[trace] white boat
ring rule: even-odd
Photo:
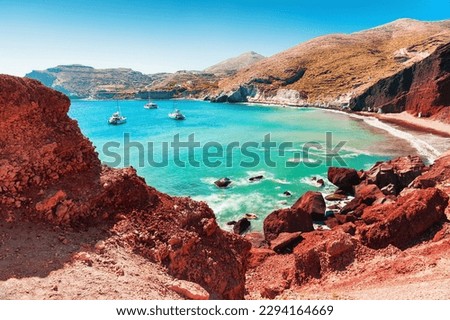
[[[148,96],[148,101],[144,106],[145,109],[156,109],[158,108],[157,104],[152,101],[151,102],[150,96],[150,92],[147,92]]]
[[[109,118],[108,123],[112,125],[118,125],[126,123],[126,117],[122,116],[118,110],[117,112],[113,113],[111,117]]]
[[[177,109],[173,112],[168,114],[169,118],[176,120],[185,120],[185,116]]]
[[[144,105],[144,108],[147,109],[156,109],[158,108],[157,104],[151,101],[150,101]]]

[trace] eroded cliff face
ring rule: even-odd
[[[214,214],[206,204],[182,198],[172,198],[146,185],[133,168],[115,169],[102,166],[92,145],[81,133],[76,122],[67,116],[70,100],[62,94],[47,88],[35,80],[17,78],[10,76],[0,76],[0,187],[0,219],[13,223],[19,223],[24,220],[43,221],[60,226],[109,226],[119,240],[119,244],[139,253],[150,260],[163,264],[171,275],[198,283],[207,290],[212,298],[239,299],[244,297],[246,258],[250,245],[239,237],[223,231],[217,225]]]
[[[450,43],[440,47],[431,55],[418,63],[376,83],[359,96],[350,100],[350,109],[357,111],[377,111],[382,113],[386,113],[407,111],[415,116],[427,117],[449,123],[450,120]]]

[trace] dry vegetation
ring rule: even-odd
[[[402,19],[389,24],[372,29],[348,35],[344,34],[337,34],[320,37],[298,45],[292,48],[261,61],[248,68],[242,70],[232,77],[225,79],[219,83],[220,92],[235,89],[242,84],[254,84],[263,91],[273,91],[282,87],[286,89],[294,89],[307,95],[309,101],[327,100],[327,98],[335,99],[339,96],[350,93],[359,93],[380,79],[389,76],[422,59],[433,52],[439,45],[450,41],[450,21],[429,23],[406,19]],[[296,81],[296,76],[301,78]]]

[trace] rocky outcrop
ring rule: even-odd
[[[330,177],[341,187],[347,188],[355,197],[347,203],[340,201],[329,206],[325,223],[331,230],[325,227],[319,227],[315,230],[293,231],[299,229],[300,216],[294,216],[301,212],[306,217],[305,208],[315,208],[318,195],[313,192],[306,193],[291,208],[275,211],[267,217],[264,223],[265,236],[272,250],[259,246],[263,242],[258,241],[258,248],[253,248],[249,262],[252,269],[247,278],[247,285],[253,287],[257,281],[261,296],[273,298],[282,294],[288,288],[302,292],[304,286],[316,284],[320,287],[327,278],[333,281],[340,281],[342,275],[357,272],[349,275],[350,282],[358,277],[366,264],[378,256],[377,264],[388,256],[392,261],[391,253],[396,252],[408,256],[408,250],[415,250],[418,245],[427,248],[436,242],[448,248],[449,226],[445,213],[449,214],[450,174],[449,167],[450,153],[446,153],[428,168],[417,156],[402,157],[379,163],[367,171],[355,171],[351,169],[332,168]],[[386,194],[386,190],[378,186],[393,186],[394,194]],[[341,195],[345,191],[337,190],[337,195]],[[321,278],[319,282],[309,280]],[[420,261],[424,258],[413,256]],[[346,178],[353,175],[354,180]]]
[[[230,91],[221,93],[216,96],[209,99],[212,102],[216,102],[220,103],[227,102],[231,103],[246,102],[248,101],[248,97],[252,97],[256,94],[256,90],[253,86],[243,85],[244,86],[240,86],[235,90]]]
[[[355,198],[342,207],[337,207],[332,217],[328,219],[327,224],[333,228],[349,223],[356,223],[354,227],[346,226],[346,231],[353,233],[355,227],[360,235],[362,243],[373,248],[381,248],[391,244],[403,248],[409,245],[433,227],[444,221],[448,198],[446,194],[450,190],[444,187],[446,183],[438,183],[440,177],[445,181],[449,181],[450,172],[446,171],[448,155],[443,155],[431,168],[427,168],[418,156],[409,156],[396,158],[388,161],[375,164],[371,169],[359,173],[361,182],[353,187]],[[330,179],[336,179],[336,174],[331,174]],[[425,188],[438,186],[440,190],[434,188],[425,189]],[[424,188],[423,191],[415,188]]]
[[[450,194],[450,152],[447,152],[437,159],[431,167],[427,171],[416,178],[413,183],[413,187],[418,188],[423,188],[436,187],[441,189],[445,191]]]
[[[354,185],[360,184],[360,178],[358,174],[355,169],[349,168],[328,167],[328,180],[341,189],[345,191],[352,191]]]
[[[446,219],[444,212],[448,204],[448,196],[440,190],[433,188],[417,190],[399,198],[395,203],[389,204],[383,204],[367,208],[362,215],[362,219],[367,225],[360,228],[361,238],[362,242],[372,248],[383,248],[390,244],[403,248],[415,241],[435,224],[442,222]]]
[[[64,179],[69,180],[76,177],[80,184],[80,189],[91,184],[100,184],[94,179],[99,177],[101,170],[100,162],[91,143],[83,137],[75,121],[70,119],[67,115],[70,103],[67,97],[52,90],[47,89],[38,82],[24,79],[2,76],[0,80],[1,93],[0,98],[0,114],[3,120],[0,124],[0,143],[2,154],[0,161],[0,187],[1,197],[0,204],[7,204],[19,207],[33,207],[36,203],[44,201],[43,205],[50,206],[59,199],[70,197],[71,189],[64,193],[55,191],[48,193],[44,191]],[[58,199],[54,198],[56,194]]]
[[[356,241],[350,235],[339,230],[329,232],[312,232],[303,235],[304,240],[294,249],[294,253],[298,275],[298,280],[300,283],[312,278],[319,278],[327,272],[338,270],[342,270],[354,260],[355,255]]]
[[[207,290],[211,298],[240,299],[244,298],[246,259],[251,245],[241,237],[222,231],[217,225],[214,214],[207,205],[183,198],[172,198],[146,185],[144,179],[137,176],[134,168],[118,169],[102,167],[92,145],[81,133],[75,121],[68,118],[69,98],[46,87],[34,80],[0,75],[0,143],[2,156],[0,160],[0,219],[19,223],[23,220],[43,221],[64,227],[69,226],[76,227],[96,224],[106,228],[112,224],[111,230],[117,237],[118,243],[166,267],[169,273],[181,279],[198,283]]]
[[[280,233],[287,232],[291,233],[301,231],[313,231],[313,224],[312,220],[311,215],[302,209],[298,208],[297,209],[289,208],[287,209],[280,209],[275,211],[271,213],[265,218],[263,226],[264,231],[265,239],[269,241],[276,239]]]
[[[391,187],[395,194],[399,193],[405,188],[409,186],[414,179],[421,175],[425,167],[425,165],[419,156],[407,156],[405,157],[401,157],[385,162],[381,162],[374,165],[371,169],[366,172],[364,177],[368,183],[374,183],[381,189],[385,188],[391,185]]]
[[[450,43],[448,43],[438,48],[435,52],[421,61],[393,75],[383,79],[367,89],[364,93],[350,101],[350,108],[356,110],[377,111],[381,113],[398,112],[406,111],[420,117],[429,117],[449,123],[450,119]]]

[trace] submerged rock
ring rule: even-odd
[[[324,180],[320,178],[320,179],[317,180],[317,184],[321,187],[323,187],[325,185],[325,181]]]
[[[254,182],[254,181],[258,181],[264,178],[264,176],[262,175],[257,175],[259,176],[254,176],[249,178],[249,181]]]
[[[225,177],[215,181],[214,183],[217,187],[221,188],[225,188],[229,186],[232,182],[229,178]]]

